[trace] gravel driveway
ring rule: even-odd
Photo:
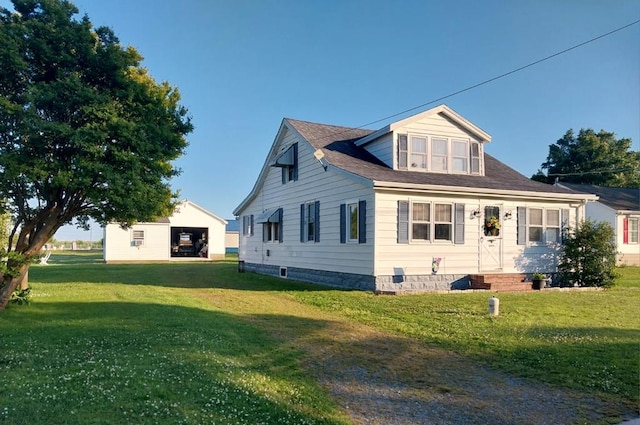
[[[514,377],[468,360],[460,356],[444,350],[428,347],[416,341],[382,334],[365,326],[333,322],[332,327],[306,337],[301,347],[309,354],[309,361],[303,366],[336,398],[352,419],[354,424],[375,424],[394,425],[417,424],[471,424],[496,425],[591,424],[610,423],[636,417],[637,412],[627,406],[622,406],[573,391]]]

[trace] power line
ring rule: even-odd
[[[361,128],[367,126],[399,116],[415,110],[457,95],[484,85],[538,64],[568,52],[623,30],[636,24],[640,23],[640,19],[633,22],[603,34],[586,41],[550,55],[510,71],[484,81],[457,91],[414,107],[405,110],[385,117],[362,125],[355,128]]]
[[[640,19],[593,38],[540,59],[534,61],[528,64],[504,73],[495,77],[485,80],[481,82],[457,91],[422,104],[402,111],[359,126],[336,132],[330,136],[318,137],[316,141],[339,135],[355,129],[362,129],[369,126],[413,111],[441,101],[471,90],[484,85],[513,74],[568,52],[613,34],[640,23]]]
[[[634,168],[622,168],[618,169],[605,169],[588,171],[569,173],[548,173],[547,176],[551,177],[574,176],[578,176],[592,174],[617,173],[616,172],[634,171]]]

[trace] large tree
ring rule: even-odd
[[[636,188],[640,188],[640,151],[631,150],[632,144],[631,139],[625,138],[617,139],[614,133],[602,130],[597,133],[591,129],[581,129],[576,137],[573,130],[568,130],[565,135],[554,144],[549,146],[549,153],[545,162],[541,164],[541,168],[531,179],[547,183],[562,182],[584,184],[592,184],[602,186]],[[541,170],[547,170],[546,174]]]
[[[123,47],[112,31],[105,27],[94,28],[87,16],[77,20],[78,8],[64,0],[13,0],[14,12],[0,7],[0,199],[4,199],[14,225],[8,248],[26,259],[35,256],[61,226],[73,222],[83,226],[91,219],[99,223],[118,222],[125,226],[137,221],[147,221],[171,212],[177,197],[168,182],[180,172],[171,163],[184,152],[187,145],[185,137],[193,128],[187,110],[181,105],[178,90],[167,83],[157,83],[141,65],[142,58],[133,47]],[[28,271],[29,261],[9,269],[18,270],[0,279],[0,309],[4,308],[11,294]]]

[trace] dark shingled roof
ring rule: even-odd
[[[570,190],[534,181],[526,177],[500,161],[485,153],[484,158],[485,176],[462,175],[395,170],[386,165],[365,149],[356,145],[355,141],[373,132],[372,130],[334,126],[290,119],[286,119],[294,129],[316,149],[322,149],[325,155],[324,159],[330,164],[370,180],[398,183],[460,187],[470,187],[494,190],[523,191],[543,193],[571,194],[575,193]]]
[[[560,182],[559,184],[577,192],[593,194],[597,195],[599,198],[597,201],[615,210],[640,211],[640,189],[628,188],[620,188],[606,187],[584,184],[575,184]]]

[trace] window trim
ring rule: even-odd
[[[281,180],[282,184],[286,184],[290,182],[298,180],[298,166],[299,162],[298,157],[298,143],[296,142],[283,151],[276,159],[271,166],[281,168]],[[291,155],[291,160],[285,157]]]
[[[640,245],[640,218],[636,217],[626,216],[624,218],[624,222],[623,233],[624,231],[623,240],[623,244],[630,245]],[[632,223],[635,223],[635,231],[632,227]],[[635,235],[635,240],[632,239]]]
[[[540,246],[554,244],[563,242],[563,233],[566,229],[568,220],[569,210],[558,207],[552,207],[537,206],[533,207],[517,207],[517,226],[518,230],[517,235],[517,245]],[[531,210],[541,210],[542,224],[531,225]],[[557,211],[558,215],[558,226],[548,224],[548,212]],[[531,240],[531,228],[540,228],[541,236],[541,240]],[[550,229],[557,229],[558,238],[554,241],[548,240],[547,234]]]
[[[263,243],[270,243],[274,242],[283,243],[283,207],[265,210],[256,220],[255,222],[262,224],[262,239]]]
[[[401,170],[447,174],[472,175],[483,175],[482,144],[471,138],[465,138],[450,136],[437,136],[416,132],[408,132],[406,133],[398,133],[395,139],[395,159],[396,169]],[[425,159],[425,167],[413,165],[412,157],[414,154],[412,143],[414,138],[425,139],[426,147],[426,152],[415,153],[415,155],[424,155]],[[446,155],[434,154],[434,144],[436,141],[445,141]],[[465,156],[454,156],[454,145],[457,143],[465,143]],[[463,159],[465,164],[465,170],[454,169],[454,159]],[[434,162],[439,158],[446,158],[443,169],[435,169]],[[474,154],[474,149],[477,149],[477,155]]]
[[[367,200],[351,200],[340,204],[340,223],[339,221],[340,229],[340,243],[343,244],[347,243],[352,244],[366,244],[367,240],[366,235],[367,228],[366,219],[367,210],[366,209]],[[353,205],[357,205],[357,231],[358,235],[356,239],[351,238],[351,216],[348,207]]]
[[[464,235],[465,225],[464,220],[465,208],[464,204],[449,202],[444,202],[417,200],[398,200],[398,216],[397,243],[402,244],[464,244],[465,239]],[[418,224],[428,223],[428,239],[414,237],[414,206],[416,204],[424,204],[428,205],[429,210],[429,221],[420,220]],[[449,206],[450,217],[450,221],[446,222],[440,221],[436,222],[435,211],[436,205],[440,205]],[[449,239],[436,239],[436,225],[444,225],[449,225]]]
[[[138,247],[140,246],[144,246],[145,238],[145,230],[141,229],[132,229],[131,236],[131,240],[132,246]]]
[[[314,201],[310,201],[300,204],[300,243],[316,243],[320,241],[320,203],[319,199]],[[309,225],[313,224],[313,231],[311,234]],[[313,217],[311,217],[311,209],[313,206]]]

